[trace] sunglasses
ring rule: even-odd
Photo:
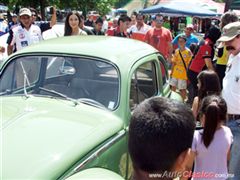
[[[163,23],[163,20],[159,19],[161,20],[156,19],[155,21],[158,23]]]

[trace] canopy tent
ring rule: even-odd
[[[183,1],[182,2],[178,1],[174,2],[166,3],[162,3],[139,11],[142,13],[147,13],[151,14],[156,13],[163,13],[180,15],[193,16],[202,16],[206,17],[211,16],[219,16],[220,14],[204,8],[193,2]]]

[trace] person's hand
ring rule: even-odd
[[[0,46],[0,52],[3,53],[5,52],[5,48],[2,46]]]

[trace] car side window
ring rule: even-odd
[[[165,67],[163,63],[159,60],[161,70],[162,80],[163,87],[168,84],[168,75],[167,74],[168,72]]]
[[[73,68],[72,59],[70,58],[66,59],[68,58],[62,57],[48,57],[48,62],[46,72],[46,79],[59,76],[65,74],[66,69]]]
[[[134,109],[135,106],[144,100],[144,99],[149,98],[157,94],[158,91],[157,86],[156,67],[154,62],[148,62],[141,65],[137,68],[133,74],[131,79],[130,96],[129,104],[131,109]]]
[[[25,84],[29,86],[36,82],[38,79],[39,74],[41,65],[41,61],[37,58],[29,57],[22,57],[24,58],[20,58],[16,61],[15,61],[8,65],[8,67],[4,71],[8,73],[3,73],[0,83],[1,85],[0,91],[3,93],[5,93],[5,91],[9,91],[10,92],[13,90],[18,89],[23,87],[24,85]]]

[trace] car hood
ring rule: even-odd
[[[57,177],[78,160],[95,147],[108,138],[115,134],[123,128],[123,122],[110,111],[83,104],[75,105],[70,101],[58,99],[54,99],[39,97],[9,96],[0,98],[2,126],[1,130],[3,137],[1,152],[2,156],[3,179],[15,178],[22,179],[30,179],[34,178],[51,179]]]

